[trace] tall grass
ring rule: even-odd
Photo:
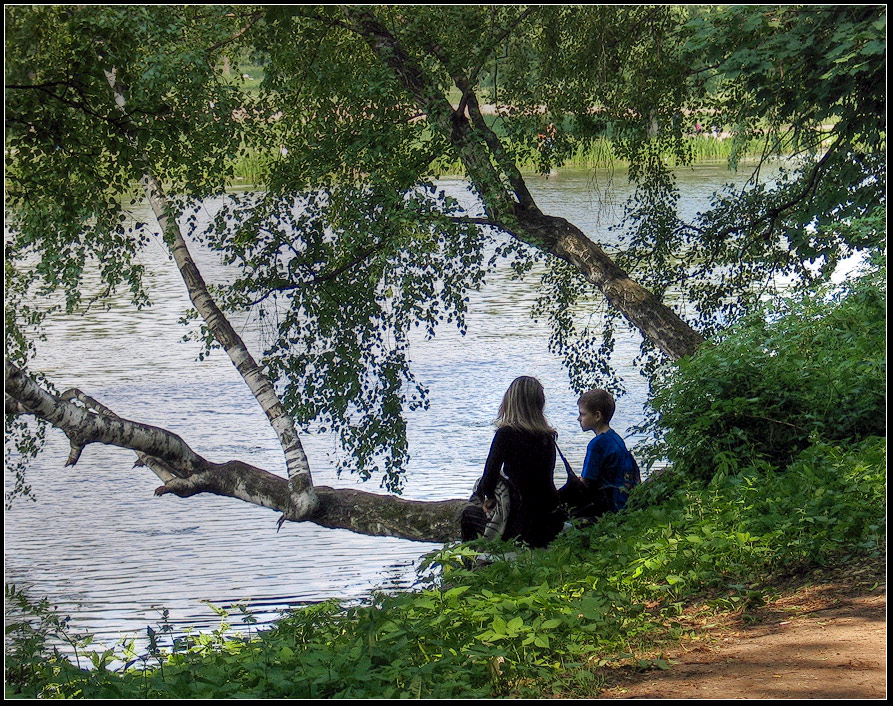
[[[233,182],[230,186],[239,186],[262,185],[268,181],[272,164],[279,155],[277,150],[272,150],[263,151],[255,149],[244,150],[233,162]]]
[[[617,157],[612,141],[607,138],[599,138],[586,145],[579,144],[567,158],[561,159],[560,163],[550,164],[550,168],[587,169],[602,168],[612,166],[623,166],[624,162]],[[708,136],[691,138],[686,145],[691,155],[691,161],[695,164],[729,159],[735,153],[738,158],[761,155],[762,144],[755,139],[745,150],[733,145],[732,139],[719,139]],[[234,186],[264,184],[268,179],[272,165],[279,157],[278,149],[263,151],[254,149],[247,151],[233,161]],[[516,163],[519,169],[525,172],[542,171],[544,159],[535,149],[528,148],[523,150],[516,150],[518,156]],[[432,165],[431,172],[440,175],[460,175],[464,173],[463,167],[457,159],[445,158]]]

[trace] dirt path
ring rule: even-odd
[[[720,624],[705,628],[670,653],[663,653],[672,666],[667,670],[647,671],[620,670],[613,676],[599,698],[760,699],[836,698],[886,699],[886,600],[885,567],[855,569],[844,576],[836,576],[834,582],[791,589],[757,611],[748,613],[750,624],[745,624],[737,615],[726,616]]]

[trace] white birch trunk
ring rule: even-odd
[[[201,492],[230,497],[281,512],[285,518],[292,519],[293,496],[289,481],[282,477],[237,460],[220,463],[213,463],[196,454],[181,437],[167,430],[121,418],[93,399],[76,390],[57,395],[46,391],[15,365],[7,361],[5,367],[6,412],[16,414],[30,414],[46,420],[66,434],[71,442],[72,452],[66,465],[76,465],[82,449],[90,443],[100,443],[134,450],[139,458],[137,464],[149,467],[165,483],[154,491],[156,495],[175,495],[184,499]],[[442,543],[460,539],[461,513],[467,503],[461,499],[431,502],[415,501],[349,489],[316,487],[317,501],[312,511],[300,518],[328,528],[346,529],[372,536],[388,536],[418,541]]]
[[[192,257],[161,186],[155,177],[147,159],[143,156],[143,169],[142,186],[186,286],[191,301],[215,338],[229,357],[265,413],[281,444],[285,459],[292,505],[283,510],[284,519],[300,520],[312,514],[318,503],[313,487],[309,463],[293,423],[275,392],[274,388],[212,297]],[[116,81],[114,69],[105,72],[119,109],[127,116],[126,99]]]

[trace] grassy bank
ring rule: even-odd
[[[127,671],[79,670],[59,658],[35,663],[26,683],[7,682],[18,694],[97,698],[124,697],[261,697],[266,698],[544,696],[555,694],[594,696],[611,668],[629,663],[644,668],[665,668],[654,647],[686,636],[679,616],[697,598],[708,612],[758,608],[774,588],[767,575],[885,551],[884,502],[885,439],[873,438],[848,446],[813,445],[784,473],[752,467],[702,487],[683,483],[671,490],[659,481],[636,498],[641,507],[564,534],[547,550],[529,551],[508,547],[518,558],[470,571],[462,563],[475,553],[468,547],[446,549],[435,559],[444,567],[440,584],[415,593],[379,597],[364,606],[343,610],[335,602],[307,608],[280,622],[276,628],[241,640],[204,635],[155,652]],[[658,491],[670,494],[656,506],[648,496]]]
[[[363,605],[345,608],[333,602],[298,610],[269,630],[233,639],[219,633],[172,641],[159,630],[149,651],[119,656],[131,662],[129,669],[109,670],[110,653],[94,656],[94,669],[83,670],[50,653],[34,632],[11,633],[13,651],[6,656],[7,695],[103,698],[228,698],[429,698],[595,696],[614,666],[665,669],[659,648],[686,637],[691,625],[681,617],[694,602],[703,613],[733,611],[745,615],[771,597],[779,576],[826,565],[855,563],[885,555],[886,445],[884,426],[865,422],[885,418],[885,270],[877,269],[839,291],[824,289],[772,307],[775,316],[755,315],[687,364],[676,367],[662,383],[654,404],[661,414],[655,451],[671,461],[672,468],[634,490],[628,510],[563,534],[546,550],[531,550],[511,545],[449,546],[431,559],[440,571],[422,591],[378,596]],[[479,550],[509,558],[478,566]],[[48,620],[44,633],[60,628]]]
[[[607,138],[598,138],[586,144],[577,143],[566,145],[562,153],[554,155],[537,149],[535,145],[528,145],[524,148],[514,147],[517,167],[524,172],[547,172],[551,169],[589,169],[622,166],[626,163],[616,155],[612,141]],[[764,147],[762,141],[754,140],[743,147],[730,138],[715,138],[711,136],[690,137],[685,146],[692,164],[728,160],[732,157],[743,159],[760,156]],[[233,186],[264,184],[277,160],[281,159],[279,146],[262,151],[255,149],[246,150],[233,164]],[[459,160],[439,160],[431,169],[439,176],[453,176],[465,174]],[[675,156],[668,155],[671,164],[675,163]]]

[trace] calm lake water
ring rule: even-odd
[[[46,597],[71,619],[72,631],[93,633],[100,644],[111,647],[120,637],[145,635],[146,626],[157,628],[164,608],[176,630],[214,628],[220,620],[204,601],[225,607],[245,600],[262,625],[289,607],[326,599],[359,600],[373,591],[410,587],[421,557],[439,546],[289,523],[276,533],[277,513],[230,499],[209,496],[186,499],[152,496],[159,479],[146,469],[133,469],[134,453],[92,444],[74,468],[63,468],[69,445],[61,433],[52,431],[45,451],[31,467],[29,479],[38,502],[18,500],[5,516],[5,581],[25,590],[34,598]],[[138,313],[123,301],[50,322],[33,368],[41,370],[61,389],[76,385],[124,417],[159,426],[180,434],[197,452],[214,461],[239,459],[284,475],[281,450],[259,407],[225,355],[218,351],[199,363],[196,343],[184,343],[179,317],[190,305],[177,269],[156,243],[145,252],[153,307]],[[416,379],[429,388],[430,409],[408,415],[411,452],[404,497],[427,500],[466,497],[483,468],[493,431],[491,424],[506,386],[518,375],[534,375],[547,391],[547,416],[558,430],[561,449],[578,469],[591,436],[579,430],[574,394],[559,360],[547,351],[548,329],[527,316],[535,297],[534,278],[518,283],[504,273],[491,276],[486,287],[470,299],[467,336],[444,326],[433,340],[413,342]],[[600,242],[610,242],[607,228],[618,220],[627,193],[624,173],[615,174],[613,199],[607,200],[597,191],[610,181],[606,173],[564,172],[547,178],[530,178],[531,190],[544,212],[567,218]],[[641,419],[647,384],[630,365],[639,351],[640,335],[628,331],[618,335],[616,360],[629,393],[620,399],[612,426],[622,434]],[[326,435],[303,436],[316,484],[379,491],[376,479],[364,485],[352,477],[334,475],[333,440]],[[705,165],[682,174],[684,209],[691,213],[705,207],[712,192],[727,181],[744,180],[721,165]],[[224,272],[211,256],[194,252],[211,282]],[[241,333],[257,353],[261,347],[260,333],[248,325]],[[458,196],[464,192],[463,183],[444,181],[442,187]],[[555,481],[564,481],[560,467]]]

